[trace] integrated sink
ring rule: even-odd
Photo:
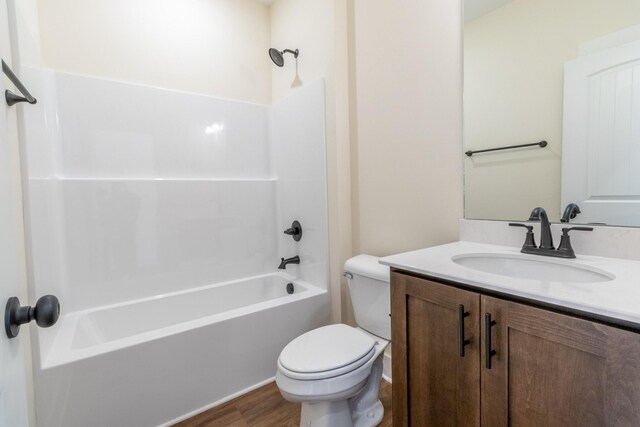
[[[516,255],[481,253],[456,255],[451,258],[454,263],[467,268],[488,273],[520,279],[548,282],[571,282],[588,283],[607,282],[615,279],[614,275],[602,270],[582,264],[534,255]]]

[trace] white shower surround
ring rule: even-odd
[[[328,246],[325,162],[324,87],[322,80],[308,85],[273,106],[252,104],[26,67],[21,71],[40,98],[35,108],[24,110],[28,205],[32,295],[55,294],[61,299],[62,315],[58,325],[33,334],[38,425],[63,426],[76,421],[91,399],[78,407],[71,402],[102,380],[111,389],[133,387],[116,369],[131,355],[139,364],[188,366],[209,384],[218,371],[225,385],[209,393],[209,401],[193,398],[196,406],[178,395],[181,405],[171,405],[167,393],[148,392],[155,400],[148,408],[166,407],[161,419],[148,412],[133,417],[139,426],[162,424],[273,378],[278,347],[300,333],[328,322]],[[147,298],[156,298],[225,282],[243,283],[246,278],[275,273],[280,257],[301,256],[301,265],[288,266],[287,273],[319,292],[307,292],[315,298],[299,298],[268,309],[252,301],[249,316],[270,332],[257,337],[249,320],[218,322],[215,333],[199,327],[163,338],[153,335],[153,344],[137,343],[94,356],[69,358],[60,353],[77,328],[64,328],[67,316]],[[234,360],[216,359],[214,352],[194,363],[191,353],[171,351],[179,339],[201,351],[205,348],[230,350],[230,340],[251,335],[254,347],[271,349],[253,354],[258,370],[250,369],[251,375],[238,375],[238,381],[225,373],[245,370],[246,358]],[[96,393],[96,411],[106,405],[117,419],[105,418],[101,425],[126,425],[114,409],[123,405],[116,394]],[[281,232],[296,218],[303,224],[303,239],[297,243]],[[87,366],[110,375],[86,376]],[[136,348],[145,349],[145,359],[134,355]],[[175,381],[175,372],[157,372]],[[210,385],[193,383],[194,391]],[[212,344],[208,332],[218,340]]]

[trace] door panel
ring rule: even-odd
[[[480,391],[479,382],[479,295],[414,277],[393,273],[392,277],[393,355],[394,364],[393,379],[394,425],[427,426],[479,426]],[[464,357],[460,357],[460,323],[459,308],[461,304],[469,315],[464,318],[464,338],[469,340]]]
[[[640,391],[636,385],[640,379],[640,335],[588,321],[482,295],[482,312],[491,314],[496,323],[491,332],[491,340],[496,353],[491,359],[491,369],[486,368],[486,348],[482,352],[481,384],[482,390],[482,422],[484,426],[498,427],[543,426],[591,427],[640,425]]]
[[[0,329],[0,426],[25,427],[29,425],[29,399],[31,386],[28,373],[30,369],[28,325],[23,326],[18,337],[8,340],[4,330],[4,308],[9,297],[18,296],[22,303],[26,303],[26,267],[24,247],[19,149],[17,131],[16,106],[8,107],[4,99],[4,91],[8,89],[17,92],[4,73],[0,72],[0,249],[0,301],[1,317],[3,325]],[[0,57],[11,67],[11,55],[9,41],[8,10],[6,0],[0,0]]]
[[[537,425],[546,426],[557,425],[602,426],[604,419],[604,398],[605,362],[602,356],[538,337],[516,329],[510,329],[508,339],[509,368],[508,372],[510,425],[524,426],[533,419]],[[549,411],[549,401],[563,409],[559,413]],[[572,398],[580,398],[579,406],[572,403]],[[535,348],[534,354],[529,352]]]
[[[637,226],[637,219],[640,214],[640,40],[606,49],[596,53],[578,58],[565,64],[562,175],[562,206],[574,201],[581,206],[580,222],[602,222],[606,219],[609,224]]]

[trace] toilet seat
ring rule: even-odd
[[[279,371],[286,376],[293,379],[306,380],[318,380],[331,378],[345,374],[353,371],[364,365],[372,358],[375,353],[375,348],[372,348],[369,353],[368,353],[360,359],[348,365],[335,369],[331,370],[307,373],[302,373],[289,370],[279,363],[278,366]]]
[[[287,400],[297,402],[317,402],[322,401],[329,402],[352,397],[364,387],[370,376],[372,367],[377,359],[381,359],[383,353],[389,342],[381,339],[376,342],[373,355],[363,364],[359,367],[339,375],[322,379],[300,379],[292,378],[292,376],[301,376],[294,373],[290,376],[286,373],[280,363],[277,364],[276,382],[282,394]]]
[[[308,332],[291,341],[283,350],[278,360],[279,371],[284,375],[292,379],[309,380],[317,380],[331,378],[354,371],[368,362],[375,353],[376,340],[358,329],[342,324],[336,324],[319,328]]]

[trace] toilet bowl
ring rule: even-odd
[[[384,351],[389,344],[390,332],[389,307],[389,267],[378,265],[377,258],[367,255],[359,255],[345,262],[345,274],[348,280],[358,328],[342,324],[328,325],[308,332],[292,340],[281,352],[277,365],[276,382],[284,398],[302,404],[300,426],[327,427],[371,427],[380,423],[385,410],[378,398],[379,387],[382,376]]]

